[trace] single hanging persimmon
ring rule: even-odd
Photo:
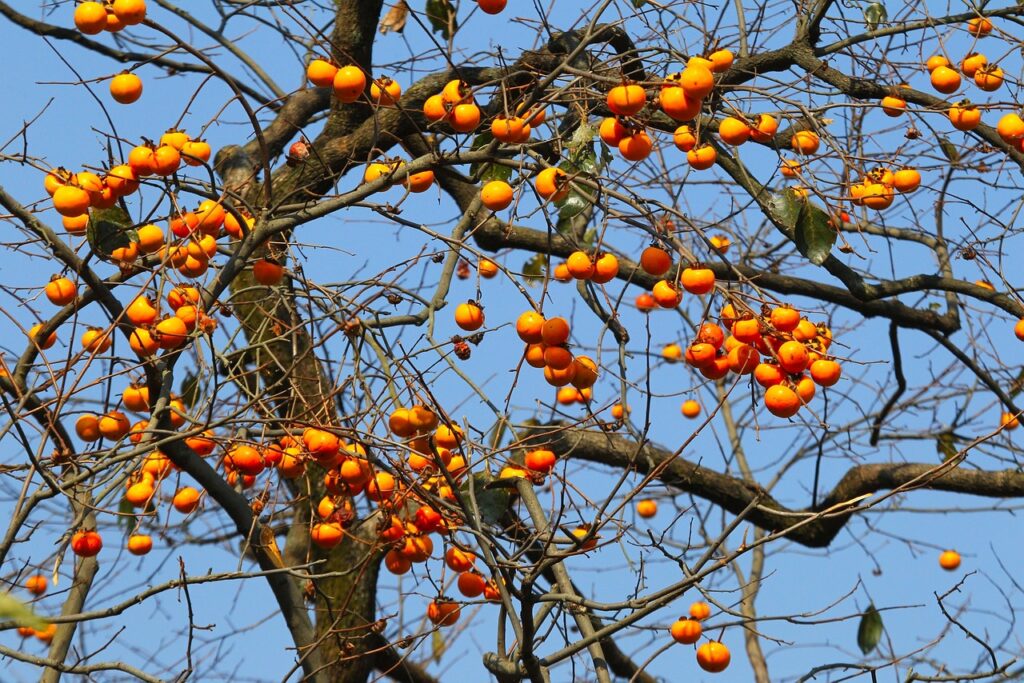
[[[696,655],[699,666],[706,671],[713,673],[718,673],[723,671],[729,666],[731,659],[731,655],[727,647],[719,641],[710,641],[698,647]]]
[[[121,104],[130,104],[135,102],[141,97],[143,90],[143,84],[140,78],[136,74],[125,71],[116,76],[111,80],[109,88],[111,95],[115,101]]]
[[[468,331],[475,331],[484,325],[484,313],[482,309],[476,302],[468,301],[457,306],[454,314],[456,323],[461,329]]]
[[[498,211],[509,207],[513,200],[514,196],[512,188],[508,183],[502,180],[494,180],[485,184],[481,190],[481,200],[484,206],[493,211]]]
[[[505,8],[508,0],[476,0],[479,7],[485,14],[495,15],[501,13]]]
[[[74,301],[78,294],[77,285],[69,279],[70,278],[54,276],[45,287],[45,294],[48,300],[53,304],[59,306],[64,306]]]

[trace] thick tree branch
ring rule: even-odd
[[[842,511],[819,514],[865,495],[885,490],[904,489],[927,489],[998,498],[1024,497],[1024,473],[1013,470],[985,471],[962,469],[953,460],[938,466],[920,463],[889,463],[858,465],[850,468],[818,506],[801,510],[786,508],[760,486],[748,484],[741,479],[712,470],[648,443],[638,450],[635,442],[628,437],[552,424],[529,429],[532,442],[545,443],[561,457],[581,459],[620,469],[632,469],[644,475],[655,473],[662,482],[679,490],[705,499],[735,514],[739,514],[758,498],[760,502],[748,513],[747,520],[768,531],[781,532],[791,529],[786,535],[792,541],[810,547],[827,547],[852,516],[852,512]]]

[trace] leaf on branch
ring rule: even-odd
[[[195,374],[188,372],[182,380],[180,388],[180,398],[187,409],[191,409],[197,402],[200,392],[200,388],[198,378]]]
[[[883,626],[882,617],[873,604],[868,607],[863,615],[858,628],[857,641],[862,653],[866,655],[876,648],[880,641],[883,630]]]
[[[556,230],[560,233],[569,233],[573,232],[576,225],[575,219],[579,218],[590,207],[590,203],[580,194],[572,189],[565,199],[555,203],[559,208],[558,220],[556,224]]]
[[[139,241],[137,232],[131,228],[133,223],[127,213],[121,208],[116,206],[108,209],[95,209],[91,211],[86,236],[89,244],[93,251],[99,258],[109,261],[114,250],[128,247],[131,242]]]
[[[872,32],[880,25],[886,22],[888,18],[886,9],[884,5],[878,2],[873,2],[865,7],[864,12],[864,18],[866,26],[868,32]]]
[[[32,628],[40,630],[46,628],[47,624],[45,620],[38,616],[26,605],[9,594],[4,592],[0,594],[0,620],[9,620],[14,622],[18,625]]]
[[[117,518],[118,526],[122,527],[126,533],[130,533],[135,527],[137,521],[134,514],[134,507],[132,503],[123,497],[118,506],[118,513]]]
[[[432,634],[431,643],[432,649],[431,656],[434,662],[436,663],[440,662],[446,648],[445,638],[442,636],[441,631],[435,629]]]
[[[508,181],[512,175],[512,168],[504,165],[487,162],[474,162],[470,167],[470,175],[475,178],[479,177],[480,181],[485,183],[496,180]],[[494,140],[493,136],[489,131],[485,131],[475,136],[471,146],[471,150],[478,150],[484,148]]]
[[[632,3],[634,7],[639,9],[640,8],[647,3],[647,0],[632,0]]]
[[[425,12],[434,32],[439,33],[445,40],[449,40],[457,28],[457,23],[455,17],[455,9],[449,0],[427,0],[425,10]]]
[[[406,24],[409,11],[409,7],[406,0],[398,0],[389,10],[382,19],[379,25],[379,33],[386,34],[390,31],[394,31],[399,33],[403,32]]]
[[[944,137],[939,137],[938,139],[941,151],[948,160],[954,164],[960,163],[961,157],[959,151],[955,145],[951,141]]]
[[[544,254],[538,253],[533,256],[524,263],[521,270],[521,274],[528,285],[536,285],[542,280],[545,272],[546,259]]]
[[[789,229],[799,251],[813,264],[820,265],[826,261],[837,238],[837,234],[830,221],[829,215],[815,204],[789,188],[773,197],[772,208],[778,219]]]
[[[508,490],[501,488],[487,488],[486,485],[493,479],[486,473],[481,472],[473,475],[473,492],[480,515],[480,521],[489,525],[496,525],[507,510],[510,498],[510,494]],[[460,487],[463,494],[468,497],[469,485],[468,481]]]
[[[951,432],[942,432],[936,438],[936,448],[937,452],[941,457],[942,461],[945,462],[953,458],[957,455],[958,451],[955,438]]]

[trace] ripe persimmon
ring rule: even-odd
[[[200,500],[200,494],[198,490],[190,486],[184,486],[177,491],[172,499],[172,506],[179,512],[183,514],[189,514],[198,508]]]
[[[115,76],[111,81],[109,88],[111,95],[115,101],[121,104],[130,104],[135,102],[141,97],[143,90],[143,85],[142,81],[136,74],[126,71]]]
[[[128,551],[133,555],[140,556],[148,554],[152,550],[153,544],[151,536],[144,534],[132,534],[128,539],[126,545]]]
[[[778,120],[773,116],[769,114],[759,114],[750,127],[750,137],[755,141],[761,143],[769,143],[774,137],[778,129]]]
[[[70,544],[73,552],[80,557],[92,557],[98,554],[102,548],[103,544],[100,534],[93,530],[80,530],[75,532],[72,536]]]
[[[373,103],[382,106],[393,106],[397,103],[402,91],[401,85],[389,77],[384,76],[377,79],[374,79],[370,85],[370,98]]]
[[[813,155],[818,151],[820,144],[820,138],[816,132],[808,130],[801,130],[793,134],[790,143],[792,149],[799,154],[808,155]]]
[[[981,111],[975,106],[965,100],[950,107],[948,111],[948,117],[954,128],[963,131],[969,131],[975,129],[981,122]]]
[[[449,126],[457,132],[466,133],[472,132],[479,126],[482,114],[480,109],[475,103],[469,102],[454,105],[448,117]]]
[[[568,177],[566,173],[557,167],[549,167],[542,170],[536,175],[534,183],[537,193],[544,199],[552,201],[559,201],[567,197],[569,192],[568,182]]]
[[[681,412],[683,416],[689,419],[693,419],[700,415],[701,407],[699,403],[696,400],[690,399],[682,403]]]
[[[454,625],[459,620],[461,607],[457,603],[440,597],[430,602],[427,608],[427,616],[430,621],[438,626],[445,627]]]
[[[967,29],[972,35],[979,38],[984,37],[990,34],[994,27],[993,22],[986,17],[975,17],[968,20]]]
[[[107,11],[102,2],[90,1],[79,3],[75,8],[73,18],[76,28],[82,33],[88,35],[95,35],[104,31],[107,26]]]
[[[610,146],[618,147],[619,143],[629,134],[627,128],[623,126],[617,117],[607,117],[601,120],[599,127],[599,135],[604,142]]]
[[[727,49],[721,48],[709,54],[706,58],[712,63],[711,70],[715,73],[721,73],[728,70],[732,66],[734,59],[733,53]]]
[[[675,129],[673,136],[673,142],[680,151],[689,152],[697,145],[697,139],[689,125],[682,125]]]
[[[594,264],[590,257],[586,252],[580,251],[575,251],[566,259],[566,267],[573,278],[581,280],[588,280],[594,275]]]
[[[628,135],[620,140],[618,147],[620,154],[626,159],[630,161],[641,161],[649,156],[653,147],[653,142],[647,133],[643,130],[639,130],[630,135]]]
[[[52,304],[59,306],[64,306],[74,301],[78,294],[77,285],[67,277],[60,277],[54,276],[45,287],[44,291],[47,298]]]
[[[737,146],[741,145],[749,140],[751,135],[751,127],[747,122],[734,116],[728,116],[719,121],[718,133],[723,142],[730,145]]]
[[[891,117],[897,117],[905,113],[907,104],[904,99],[891,95],[886,95],[880,102],[880,106],[885,114]]]
[[[323,549],[329,549],[339,544],[343,538],[344,532],[341,524],[337,522],[319,522],[313,524],[310,529],[310,536],[313,543]]]
[[[310,61],[308,65],[306,73],[309,81],[319,87],[333,87],[335,77],[338,71],[338,67],[326,60],[317,58]]]
[[[641,253],[640,260],[640,267],[647,273],[656,277],[664,276],[671,269],[672,263],[672,259],[668,252],[661,248],[656,246],[649,246]]]
[[[939,92],[945,94],[950,94],[959,89],[962,80],[960,74],[948,66],[939,66],[931,71],[930,80],[933,88]]]
[[[688,612],[691,618],[702,621],[710,617],[711,609],[709,605],[702,601],[696,601],[690,605]]]
[[[210,144],[202,140],[191,140],[182,145],[181,152],[182,158],[187,165],[192,166],[201,166],[210,160],[212,152]]]
[[[945,550],[940,555],[938,560],[940,567],[948,571],[954,571],[961,565],[961,556],[956,550]]]
[[[714,77],[712,71],[706,66],[692,62],[692,60],[679,76],[679,84],[685,91],[688,97],[702,99],[711,92],[714,86]]]
[[[788,418],[793,416],[799,411],[801,404],[800,398],[794,390],[783,384],[776,384],[766,389],[764,400],[766,408],[775,416],[783,418]]]
[[[455,310],[454,317],[457,325],[462,329],[468,331],[475,331],[484,325],[484,313],[481,307],[474,302],[468,301],[457,306]]]
[[[655,284],[651,293],[656,303],[663,308],[673,308],[677,306],[681,303],[683,296],[682,292],[672,283],[666,280],[662,279]]]
[[[352,103],[359,99],[366,89],[367,81],[365,73],[358,66],[348,65],[338,69],[332,82],[334,96],[343,103]]]
[[[558,346],[564,344],[568,341],[570,333],[570,327],[568,323],[564,318],[558,317],[554,317],[543,322],[541,329],[541,339],[544,344],[548,346]]]
[[[674,641],[681,644],[691,644],[695,643],[699,640],[703,630],[699,621],[691,618],[685,618],[675,621],[670,628],[670,634]]]
[[[526,452],[524,463],[528,470],[547,474],[552,471],[556,463],[557,458],[554,452],[549,449],[537,449]]]
[[[34,595],[42,595],[47,591],[48,585],[48,581],[44,575],[37,574],[28,577],[25,581],[24,585],[27,590]]]
[[[710,144],[704,144],[690,150],[687,154],[687,161],[691,168],[695,170],[705,170],[711,168],[715,163],[717,159],[717,152]]]
[[[538,313],[534,311],[526,311],[520,315],[516,322],[516,330],[519,337],[525,342],[533,344],[541,342],[543,338],[542,330],[545,322],[544,318]]]
[[[636,84],[628,83],[612,87],[607,94],[606,101],[608,108],[615,114],[621,116],[633,116],[641,110],[646,103],[646,94],[642,86]]]
[[[713,673],[718,673],[723,671],[729,666],[731,658],[730,652],[726,646],[720,642],[716,641],[710,641],[698,647],[696,655],[699,666],[706,671]]]
[[[715,277],[714,273],[710,268],[704,267],[689,267],[684,269],[680,277],[680,281],[684,289],[691,294],[701,295],[706,294],[714,289],[715,281]]]
[[[973,79],[977,87],[984,91],[991,92],[998,90],[1001,86],[1004,80],[1004,72],[998,65],[986,65],[979,68],[974,74]]]

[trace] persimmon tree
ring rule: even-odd
[[[1024,150],[1019,5],[811,2],[689,3],[508,3],[501,0],[113,2],[0,3],[6,35],[29,40],[49,76],[12,72],[23,98],[9,97],[2,120],[3,307],[8,329],[0,391],[3,408],[2,655],[18,677],[165,680],[433,681],[460,674],[503,681],[687,679],[727,670],[734,680],[1002,680],[1021,675],[1019,551],[1007,522],[1024,492],[1017,429],[1024,335],[1020,214]]]

